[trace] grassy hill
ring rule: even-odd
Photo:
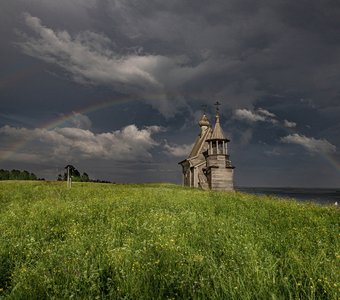
[[[286,201],[240,193],[226,193],[204,192],[168,184],[124,185],[78,183],[68,190],[64,182],[6,182],[0,182],[0,298],[65,298],[74,297],[80,299],[122,298],[127,299],[205,298],[216,299],[340,299],[340,213],[336,208]]]

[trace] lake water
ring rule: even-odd
[[[258,195],[273,195],[284,198],[294,198],[299,201],[304,202],[314,202],[325,205],[334,205],[336,201],[340,209],[340,188],[336,189],[331,189],[309,188],[265,188],[255,187],[257,188],[251,187],[240,187],[235,189],[242,192],[257,194]]]

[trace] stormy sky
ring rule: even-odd
[[[40,177],[54,180],[67,164],[71,163],[81,172],[86,172],[93,178],[118,182],[181,182],[181,168],[177,163],[186,158],[199,131],[198,122],[204,104],[211,122],[214,122],[214,102],[221,102],[221,120],[225,133],[230,139],[229,150],[235,170],[235,185],[242,186],[340,187],[340,4],[338,0],[228,0],[220,1],[180,0],[169,1],[155,0],[4,0],[0,5],[0,168],[11,169],[15,168],[33,171]]]

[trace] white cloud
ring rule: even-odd
[[[243,120],[250,122],[266,121],[266,117],[262,115],[258,114],[246,109],[236,109],[234,113],[234,117],[235,115],[236,119]]]
[[[303,135],[297,134],[295,133],[282,138],[281,139],[282,142],[287,143],[300,145],[310,152],[319,153],[335,153],[336,151],[336,146],[324,139],[320,139],[310,138]]]
[[[42,161],[55,160],[59,161],[67,159],[88,158],[107,159],[119,161],[120,160],[130,161],[152,157],[150,150],[160,144],[153,139],[152,135],[163,130],[158,126],[151,126],[139,129],[134,125],[129,125],[120,130],[104,133],[95,133],[89,130],[68,127],[62,128],[56,128],[51,130],[36,128],[37,129],[17,128],[6,126],[0,128],[0,136],[6,136],[6,143],[10,144],[19,142],[23,143],[20,155],[17,155],[18,158],[27,158],[30,160],[35,157],[40,157]],[[29,144],[33,141],[35,145]]]
[[[179,157],[187,157],[191,151],[193,146],[193,144],[189,144],[175,145],[177,144],[169,145],[167,142],[164,146],[166,153],[172,156]]]
[[[74,127],[82,129],[90,129],[92,125],[92,123],[88,116],[76,112],[72,112],[72,116],[70,118],[67,123],[69,123],[70,127]]]
[[[257,109],[257,112],[262,115],[266,116],[267,117],[274,118],[277,116],[273,113],[269,112],[269,111],[262,108]]]
[[[251,123],[258,122],[268,122],[274,124],[279,124],[280,122],[281,126],[283,126],[287,128],[292,128],[296,127],[297,124],[294,122],[286,120],[282,121],[279,121],[277,116],[273,113],[265,109],[261,108],[260,108],[253,111],[245,109],[238,109],[234,111],[234,116],[236,119],[243,120],[247,121]]]
[[[297,124],[294,122],[286,120],[284,120],[284,126],[288,128],[292,128],[296,127]]]

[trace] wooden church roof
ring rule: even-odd
[[[210,138],[208,139],[211,140],[228,140],[225,137],[225,135],[222,128],[221,127],[219,119],[219,115],[217,113],[216,116],[216,121],[215,126],[212,133]]]
[[[211,127],[208,127],[205,131],[198,136],[192,149],[188,157],[188,159],[191,158],[198,156],[201,152],[201,150],[206,140],[211,136],[212,132],[212,131]]]

